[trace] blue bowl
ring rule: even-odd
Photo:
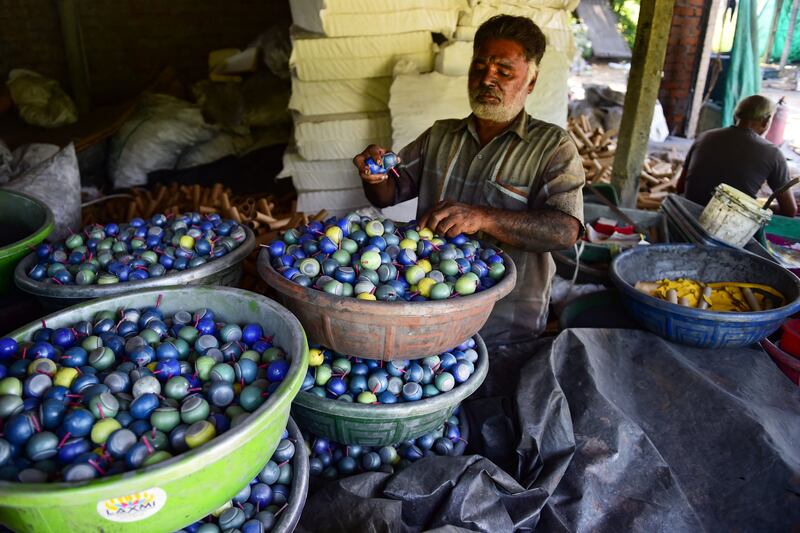
[[[705,348],[736,347],[745,346],[759,341],[777,330],[785,319],[800,309],[800,278],[775,263],[747,252],[735,249],[687,244],[666,244],[635,247],[618,255],[611,265],[611,278],[622,294],[624,303],[632,315],[647,329],[668,340],[691,346]],[[634,288],[636,281],[656,281],[665,278],[673,279],[687,278],[705,282],[745,282],[769,285],[782,293],[785,299],[785,305],[773,310],[754,312],[719,312],[686,307],[670,303],[643,293]]]

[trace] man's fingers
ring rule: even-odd
[[[361,174],[362,180],[370,184],[374,184],[382,182],[386,180],[388,176],[387,174],[370,174],[367,170],[367,172]]]
[[[451,234],[453,230],[457,227],[458,223],[457,217],[450,216],[442,220],[438,225],[437,232],[441,235],[452,237],[455,233]]]

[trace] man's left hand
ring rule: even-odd
[[[435,233],[449,237],[453,237],[461,233],[468,235],[477,233],[483,229],[486,213],[484,209],[478,206],[455,202],[443,201],[432,207],[418,222],[419,229],[428,227]]]

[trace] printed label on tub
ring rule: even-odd
[[[145,519],[153,515],[163,508],[166,502],[167,498],[166,492],[159,488],[153,488],[120,497],[111,498],[106,500],[99,501],[97,505],[97,511],[102,517],[115,522],[133,522]]]

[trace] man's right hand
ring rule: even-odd
[[[388,174],[371,174],[368,166],[366,162],[370,158],[378,164],[382,164],[382,158],[384,154],[390,151],[373,144],[368,146],[363,152],[354,157],[353,162],[357,169],[362,180],[366,183],[371,185],[380,183],[386,181]]]

